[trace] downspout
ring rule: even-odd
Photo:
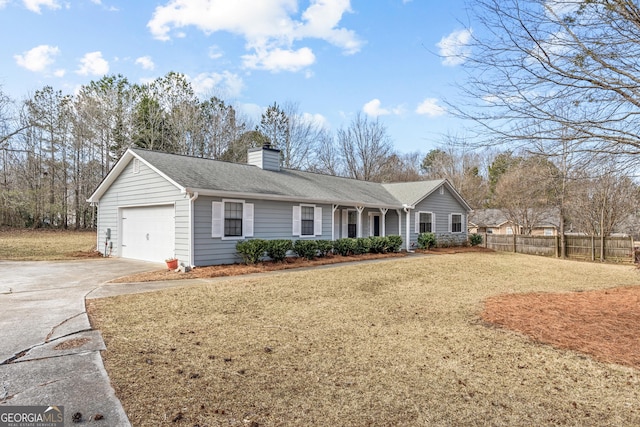
[[[410,210],[410,206],[406,205],[403,205],[403,209],[406,214],[406,224],[405,229],[406,229],[405,233],[406,233],[405,239],[406,243],[406,248],[407,252],[413,252],[410,248]]]
[[[194,202],[199,196],[198,192],[194,192],[192,196],[189,199],[189,241],[190,239],[189,246],[189,266],[193,268],[194,266],[194,228],[195,230],[194,223]]]

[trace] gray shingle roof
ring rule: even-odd
[[[130,160],[136,156],[153,167],[183,190],[191,192],[196,191],[211,195],[225,194],[244,195],[251,197],[278,198],[303,202],[325,203],[398,209],[406,205],[414,205],[442,185],[447,185],[463,206],[468,207],[466,203],[446,180],[424,181],[390,184],[383,184],[290,169],[282,169],[278,171],[264,170],[256,166],[138,149],[129,149],[88,200],[96,203]]]
[[[394,196],[398,200],[407,205],[415,205],[427,195],[434,191],[447,181],[443,179],[439,180],[423,181],[414,182],[394,183],[381,184],[382,186]]]
[[[348,202],[355,205],[401,207],[402,203],[397,199],[379,183],[369,182],[334,176],[288,169],[277,171],[264,170],[252,165],[234,163],[137,149],[132,149],[134,153],[155,167],[179,185],[187,189],[243,193],[261,195],[273,195],[302,200],[309,199],[330,202]]]

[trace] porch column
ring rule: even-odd
[[[357,228],[357,236],[358,238],[362,237],[362,214],[364,210],[364,206],[356,206],[356,209],[358,213]]]
[[[338,207],[339,205],[334,204],[332,205],[331,226],[331,240],[334,241],[335,241],[335,214],[338,209]]]
[[[405,209],[406,213],[406,250],[409,252],[411,248],[410,247],[410,209]]]
[[[398,218],[398,235],[402,236],[402,229],[401,225],[402,219],[402,210],[400,209],[396,209],[396,211]]]
[[[381,222],[382,222],[381,227],[381,236],[384,237],[386,236],[386,229],[385,225],[386,221],[386,214],[388,210],[387,208],[380,208],[380,211],[382,215]]]

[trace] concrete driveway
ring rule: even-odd
[[[103,425],[116,426],[130,426],[129,422],[109,383],[99,351],[106,349],[99,332],[91,330],[85,308],[85,296],[109,280],[128,274],[162,268],[161,264],[111,258],[73,261],[39,262],[20,262],[0,261],[0,405],[13,406],[36,405],[63,406],[65,413],[65,425],[72,425],[72,414],[80,412],[84,422],[91,422],[97,413],[103,417]]]

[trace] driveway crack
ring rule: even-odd
[[[53,335],[57,329],[66,323],[82,315],[86,315],[86,311],[84,311],[79,313],[64,320],[58,324],[54,326],[53,327],[50,332],[45,338],[44,343],[48,343]],[[75,331],[77,332],[72,332],[74,333],[81,332],[83,331]],[[71,334],[68,334],[64,336],[67,336]]]

